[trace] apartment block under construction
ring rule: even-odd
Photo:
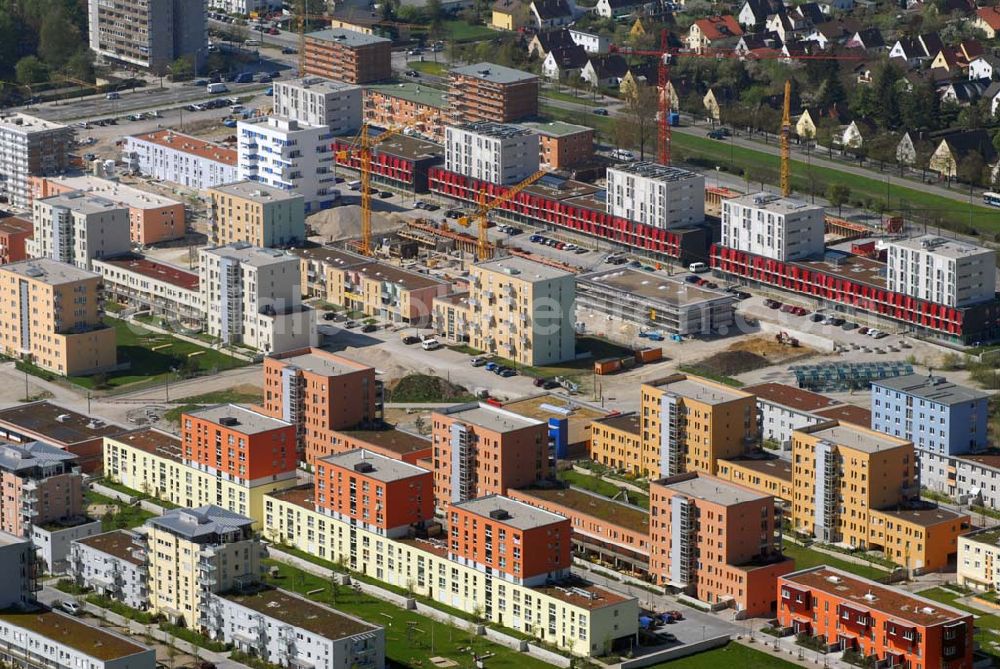
[[[478,63],[452,69],[450,73],[450,88],[449,93],[453,122],[468,122],[489,121],[505,123],[538,115],[539,80],[537,76],[517,70],[490,63]]]

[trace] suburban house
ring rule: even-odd
[[[525,26],[528,20],[530,12],[521,0],[496,0],[492,7],[491,26],[496,29],[512,31],[517,30]]]
[[[542,76],[553,81],[565,81],[572,73],[581,71],[588,61],[588,56],[585,50],[580,46],[575,44],[570,46],[554,48],[547,54],[541,66]]]
[[[737,15],[738,22],[749,31],[756,27],[763,26],[769,16],[779,13],[785,13],[785,8],[783,3],[778,0],[745,0]]]
[[[687,40],[689,49],[700,52],[707,48],[722,48],[728,46],[734,46],[743,32],[737,20],[731,15],[698,19],[690,26]]]
[[[866,137],[872,136],[872,127],[863,120],[855,120],[847,124],[840,127],[838,131],[833,136],[833,145],[843,150],[855,150],[863,147]]]
[[[572,23],[574,16],[572,8],[565,0],[533,0],[529,7],[535,27],[540,30],[563,26]]]
[[[802,40],[815,43],[822,50],[826,50],[832,46],[845,43],[852,35],[853,26],[855,25],[853,21],[849,22],[835,19],[816,24],[811,32],[809,32]]]
[[[574,43],[584,48],[587,53],[603,53],[608,51],[612,40],[609,36],[600,34],[595,32],[589,32],[577,29],[569,29],[569,35]]]
[[[816,135],[816,124],[812,117],[809,110],[805,109],[796,121],[795,128],[795,132],[798,137],[805,139],[813,139]]]
[[[598,1],[593,11],[600,17],[613,19],[628,16],[635,12],[644,3],[634,0],[598,0]]]
[[[943,137],[929,160],[929,168],[937,172],[943,177],[957,177],[963,161],[970,156],[973,152],[977,152],[986,166],[993,166],[993,174],[996,170],[997,152],[993,145],[990,135],[985,129],[977,129],[954,133]]]
[[[618,54],[606,54],[602,55],[592,55],[581,71],[581,78],[593,87],[619,87],[623,79],[629,71],[629,66],[624,57]]]
[[[942,102],[952,102],[962,106],[968,106],[977,102],[988,87],[988,83],[981,81],[973,81],[961,80],[949,83],[939,91]]]
[[[896,41],[890,49],[889,54],[889,59],[899,59],[905,61],[909,67],[918,67],[922,61],[935,57],[944,46],[936,32],[915,37],[903,37]]]
[[[1000,82],[991,82],[987,88],[983,93],[983,97],[990,101],[991,115],[996,116],[1000,107]]]
[[[922,132],[909,131],[904,133],[897,145],[895,154],[897,163],[912,167],[917,166],[923,156],[928,158],[934,147],[933,142]]]
[[[553,30],[537,32],[528,43],[528,57],[536,57],[540,60],[544,60],[548,53],[554,49],[569,47],[573,46],[575,43],[567,29],[563,28],[559,28]]]
[[[758,32],[760,33],[746,34],[741,36],[734,47],[735,54],[741,57],[746,57],[752,55],[758,55],[761,57],[773,57],[779,53],[775,47],[781,43],[780,38],[775,33]]]
[[[997,8],[989,6],[979,7],[976,11],[976,17],[971,24],[973,28],[981,30],[985,35],[987,39],[996,39],[1000,30],[1000,12]]]
[[[972,60],[969,64],[969,70],[968,74],[969,80],[976,81],[991,81],[996,77],[1000,77],[1000,59],[991,54],[983,54]]]
[[[730,104],[733,100],[738,100],[738,96],[735,91],[727,87],[716,86],[710,88],[705,94],[703,98],[703,104],[707,113],[707,117],[713,119],[718,123],[721,119],[721,105]]]
[[[855,49],[874,50],[876,49],[881,50],[885,48],[885,43],[883,35],[878,28],[870,27],[855,32],[845,43],[846,48]]]

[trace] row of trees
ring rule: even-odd
[[[93,79],[93,59],[85,38],[87,21],[86,4],[70,0],[0,0],[0,77],[8,87],[15,82],[23,86],[31,86],[64,76],[89,81]]]

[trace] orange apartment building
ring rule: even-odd
[[[0,266],[0,347],[5,355],[19,359],[27,358],[38,367],[62,376],[73,376],[91,374],[113,368],[117,362],[115,330],[103,324],[103,301],[100,275],[48,258],[40,258]]]
[[[490,63],[484,62],[451,69],[449,77],[449,98],[451,109],[451,123],[487,121],[507,123],[538,115],[539,80],[537,76],[518,70]]]
[[[650,482],[650,571],[658,584],[691,595],[715,608],[730,606],[751,616],[772,615],[776,612],[775,579],[795,569],[793,561],[782,557],[779,530],[780,520],[773,497],[698,472],[691,472]]]
[[[612,500],[574,488],[534,488],[507,491],[510,498],[567,518],[571,524],[573,550],[578,553],[597,558],[619,570],[643,578],[648,577],[650,548],[649,535],[649,514],[637,507]]]
[[[925,505],[919,501],[918,470],[914,448],[911,442],[845,422],[828,421],[796,430],[792,434],[793,495],[792,506],[792,526],[795,531],[824,542],[871,550],[883,550],[886,557],[915,572],[932,571],[945,567],[957,554],[957,536],[969,528],[970,516]]]
[[[587,164],[593,161],[595,132],[592,128],[559,121],[550,122],[527,122],[522,125],[535,131],[539,136],[540,166],[554,170],[566,169]]]
[[[444,130],[447,120],[447,94],[438,89],[410,82],[367,86],[364,90],[364,102],[363,111],[365,122],[382,128],[397,127],[410,128],[415,135],[442,145],[445,139]]]
[[[439,512],[446,513],[450,505],[490,495],[505,495],[510,488],[526,487],[549,476],[549,443],[546,424],[484,403],[470,403],[432,412],[433,467],[435,486],[435,502]]]
[[[100,473],[103,465],[104,437],[115,437],[127,431],[127,428],[42,400],[18,405],[0,410],[0,439],[19,444],[24,444],[37,440],[73,454],[77,463],[85,473]]]
[[[362,449],[410,464],[419,465],[421,461],[432,457],[432,445],[430,439],[418,435],[388,427],[387,429],[330,431],[330,453],[340,453],[357,449]]]
[[[82,191],[101,196],[128,210],[130,221],[130,240],[136,244],[145,245],[181,238],[185,235],[186,229],[184,203],[157,194],[145,191],[111,180],[89,175],[48,177],[34,176],[29,178],[32,199],[46,198],[73,191]]]
[[[569,520],[563,517],[506,497],[494,494],[451,505],[448,514],[448,557],[464,565],[494,574],[504,580],[524,585],[543,585],[548,581],[557,581],[569,575],[571,564],[571,530]]]
[[[780,625],[794,633],[822,638],[831,649],[854,650],[866,657],[874,657],[880,666],[903,667],[910,669],[966,669],[973,666],[974,626],[972,614],[952,608],[939,602],[826,566],[819,566],[786,574],[778,579],[777,586],[779,605],[777,615]]]
[[[0,264],[18,262],[27,258],[25,246],[25,241],[33,235],[33,225],[31,221],[17,216],[11,216],[4,218],[0,218]]]
[[[22,444],[0,444],[0,531],[19,537],[31,537],[31,526],[63,519],[82,516],[84,510],[82,475],[78,466],[76,456],[71,453],[44,443],[35,441]]]
[[[182,456],[185,463],[235,483],[252,486],[263,482],[283,480],[296,477],[296,450],[295,427],[289,423],[236,405],[224,404],[182,414],[181,423]]]
[[[320,458],[315,465],[315,497],[316,509],[337,519],[383,536],[393,537],[406,536],[413,525],[432,519],[434,515],[433,474],[426,469],[361,449]]]
[[[313,75],[354,84],[366,84],[391,78],[391,40],[373,35],[342,28],[333,28],[306,34],[304,56],[305,74]]]
[[[376,381],[374,368],[316,348],[306,348],[268,356],[264,360],[264,414],[285,421],[295,426],[300,459],[312,465],[321,457],[347,449],[337,447],[334,431],[372,424],[381,418],[381,385]]]

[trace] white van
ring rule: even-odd
[[[359,191],[362,185],[360,180],[349,181],[347,185],[349,189],[353,191]]]
[[[441,344],[437,340],[433,338],[426,338],[421,343],[421,347],[426,351],[432,351],[441,348]]]
[[[627,161],[635,161],[635,155],[630,151],[623,149],[615,149],[612,153],[612,158],[616,160]]]
[[[214,94],[226,92],[229,90],[225,83],[217,82],[219,83],[208,83],[206,89],[209,94]]]
[[[690,272],[695,273],[701,273],[708,272],[710,269],[706,263],[702,262],[696,262],[690,264],[688,268]]]
[[[248,39],[244,41],[244,47],[257,47],[261,45],[260,40],[254,39]]]

